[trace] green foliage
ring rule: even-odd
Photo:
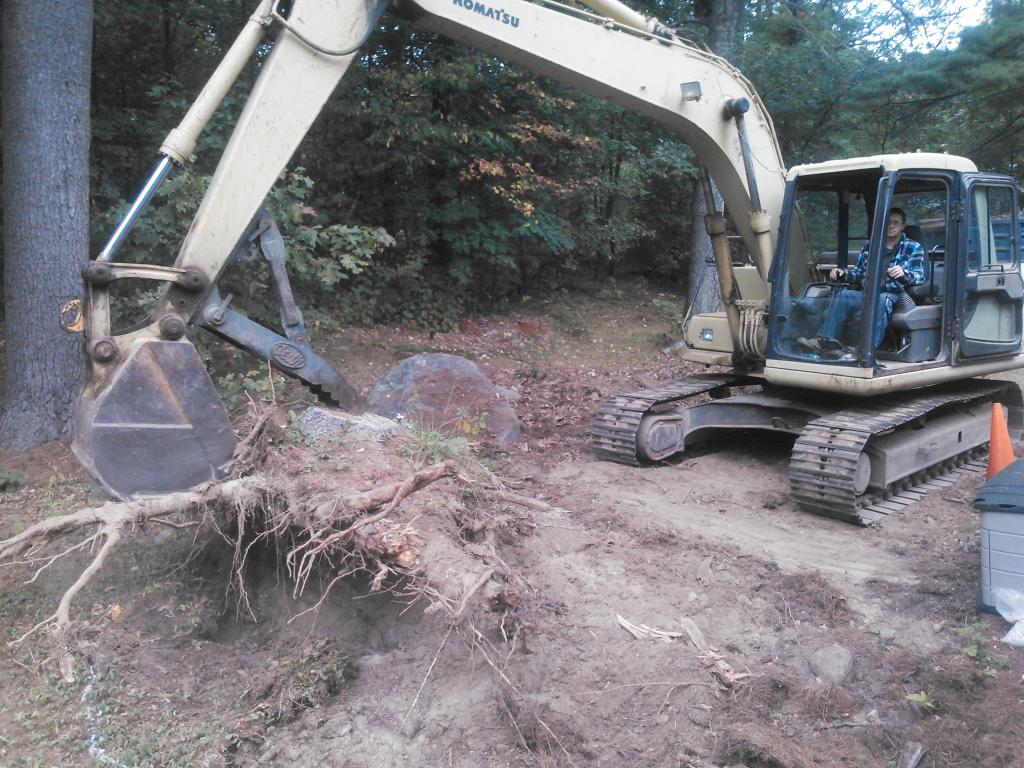
[[[300,168],[283,173],[267,200],[268,209],[288,243],[288,266],[290,283],[301,300],[315,305],[331,303],[336,286],[367,268],[377,253],[395,244],[394,240],[383,228],[328,224],[310,204],[315,182]],[[210,178],[188,168],[180,171],[161,187],[156,201],[144,222],[134,230],[119,260],[171,264],[205,193]],[[244,309],[257,320],[272,327],[277,325],[279,309],[268,264],[257,250],[243,256],[243,261],[230,264],[220,284],[222,295],[232,294],[240,300],[231,307]],[[131,284],[131,280],[125,286],[118,285],[113,319],[115,327],[127,326],[146,316],[155,304],[159,291],[150,283]],[[101,225],[113,228],[129,203],[124,204],[101,219]],[[331,323],[331,316],[320,314],[321,322]]]
[[[750,40],[740,49],[738,64],[755,83],[772,116],[787,164],[827,160],[859,153],[860,132],[868,127],[860,116],[865,104],[854,95],[856,89],[876,76],[881,67],[877,53],[862,46],[862,34],[869,20],[856,16],[844,16],[842,6],[811,3],[799,6],[797,11],[786,5],[776,6],[775,12],[759,15],[752,20]]]
[[[1024,95],[1024,80],[1020,76],[1024,63],[1024,49],[1020,44],[1024,31],[1024,4],[1012,2],[993,2],[989,8],[989,19],[979,26],[963,30],[958,48],[912,57],[906,63],[905,113],[909,111],[928,144],[971,157],[981,168],[1015,175],[1019,182],[1024,179],[1024,169],[1020,165],[1022,117],[1020,108]],[[905,132],[908,126],[900,125]]]
[[[465,302],[456,287],[441,280],[437,269],[430,266],[426,254],[404,256],[396,251],[377,262],[371,272],[353,280],[349,290],[335,306],[333,317],[337,322],[398,325],[441,331],[454,330],[466,311]]]
[[[477,437],[486,427],[486,414],[482,413],[475,413],[467,409],[459,408],[457,414],[454,424],[454,428],[456,432],[472,437]]]
[[[928,693],[924,691],[912,692],[905,695],[905,700],[916,704],[926,710],[934,710],[937,706],[937,701]]]
[[[545,313],[551,318],[558,330],[572,338],[581,339],[588,335],[588,330],[578,313],[577,313],[556,298],[551,301],[545,302]]]
[[[487,55],[464,50],[399,24],[391,24],[374,38],[375,46],[346,76],[346,87],[329,104],[267,202],[287,240],[296,297],[315,325],[341,321],[451,329],[465,313],[498,309],[524,295],[623,269],[674,274],[685,259],[689,222],[686,211],[694,172],[689,151],[643,119],[530,74]],[[166,130],[176,123],[244,18],[236,8],[150,0],[128,10],[100,1],[96,11],[94,252],[122,216]],[[124,249],[124,259],[172,263],[255,72],[242,76],[202,138],[195,167],[174,173]],[[267,324],[278,315],[265,265],[258,259],[227,271],[221,293],[231,292],[250,315]],[[136,322],[152,308],[156,292],[133,286],[116,306],[120,325]]]
[[[0,492],[13,491],[25,484],[27,480],[26,476],[19,471],[0,468]]]
[[[685,328],[687,315],[684,306],[677,300],[665,298],[656,298],[652,300],[652,304],[657,313],[668,320],[681,332]]]
[[[274,401],[276,393],[282,390],[286,384],[285,376],[266,368],[241,371],[228,371],[215,378],[215,384],[223,402],[228,409],[234,411],[247,407],[250,400]]]
[[[489,311],[566,286],[628,273],[678,280],[690,260],[695,158],[683,142],[642,118],[479,52],[466,50],[389,18],[346,76],[269,197],[268,206],[286,237],[295,293],[312,330],[339,322],[452,329],[466,313]],[[710,19],[708,4],[637,1],[631,3],[706,43],[709,24],[733,24],[740,32],[734,58],[770,108],[788,164],[887,151],[945,149],[974,157],[982,167],[1020,175],[1024,6],[1015,0],[1000,0],[990,5],[988,22],[962,33],[959,47],[934,50],[935,32],[953,11],[949,0],[935,0],[907,14],[900,4],[747,3],[742,20]],[[249,13],[237,4],[142,1],[129,6],[96,0],[93,151],[94,252],[126,209],[168,128],[176,124]],[[125,248],[124,258],[171,264],[258,69],[252,66],[242,76],[201,138],[195,166],[175,172]],[[265,262],[260,258],[229,268],[224,287],[254,319],[275,325],[278,312]],[[135,322],[152,307],[156,292],[133,287],[116,307],[120,324]],[[258,55],[260,66],[272,46],[268,43]]]
[[[226,736],[226,723],[218,716],[201,723],[184,724],[177,708],[187,703],[173,700],[168,694],[148,690],[136,682],[133,669],[107,668],[95,684],[95,699],[88,705],[94,708],[95,722],[89,727],[95,734],[102,734],[104,750],[117,764],[137,768],[184,768],[203,764],[200,758],[218,752]],[[146,718],[138,718],[138,712],[146,712]]]
[[[401,452],[411,457],[416,468],[437,464],[449,459],[462,460],[469,454],[470,444],[466,436],[446,434],[438,430],[414,428],[409,436],[404,439],[400,446]]]
[[[1006,655],[992,653],[989,647],[989,641],[984,632],[984,624],[975,624],[959,628],[956,633],[967,642],[961,649],[962,653],[975,663],[984,668],[988,674],[995,674],[996,670],[1008,666],[1009,661]]]
[[[283,233],[289,240],[289,269],[298,279],[328,290],[368,267],[374,255],[382,249],[395,245],[395,240],[384,229],[322,223],[320,214],[307,204],[314,185],[313,180],[304,174],[304,169],[299,168],[294,171],[286,172],[271,193],[269,208]]]
[[[409,430],[399,444],[399,451],[411,458],[416,468],[433,465],[450,459],[465,463],[472,455],[472,446],[469,437],[477,435],[487,425],[484,416],[461,413],[452,423],[438,428],[430,428],[422,427],[410,422],[404,424]]]

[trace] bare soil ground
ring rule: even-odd
[[[274,551],[259,552],[246,576],[252,611],[238,611],[226,588],[231,551],[217,535],[146,529],[134,534],[77,606],[82,668],[75,684],[56,679],[45,637],[4,651],[0,677],[0,764],[12,766],[460,766],[602,766],[895,767],[909,742],[920,742],[930,753],[921,766],[1024,766],[1024,652],[998,644],[1006,623],[975,611],[979,564],[977,517],[970,507],[981,476],[971,475],[868,530],[809,515],[794,507],[787,495],[788,440],[745,434],[723,437],[670,464],[638,469],[598,462],[587,451],[588,422],[606,395],[684,374],[684,367],[658,351],[675,334],[663,295],[634,286],[597,296],[572,296],[505,316],[469,320],[458,333],[435,335],[392,329],[349,329],[320,344],[364,392],[397,360],[422,350],[471,356],[497,383],[516,390],[524,434],[509,452],[482,445],[477,455],[519,492],[547,503],[502,531],[495,551],[519,581],[515,608],[474,615],[472,629],[451,627],[440,615],[358,578],[337,584],[318,613],[299,614],[319,599],[317,587],[296,598]],[[63,444],[24,454],[0,454],[0,467],[24,472],[27,484],[0,497],[0,534],[90,503],[91,486]],[[393,445],[355,453],[340,445],[300,445],[286,432],[276,450],[295,456],[296,472],[333,473],[359,491],[402,470],[410,459]],[[20,568],[1,571],[0,618],[8,641],[45,616],[84,561],[69,556],[26,584],[33,572]],[[684,618],[701,631],[709,647],[700,652],[684,633],[675,639],[635,639],[617,619],[680,634]],[[422,492],[415,515],[447,515],[458,494],[440,487]],[[853,663],[841,680],[830,680],[822,658],[847,655]]]

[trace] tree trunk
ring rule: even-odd
[[[57,322],[61,305],[83,293],[78,269],[88,258],[89,191],[90,89],[93,0],[5,0],[0,81],[2,88],[3,179],[2,184],[6,377],[6,404],[0,419],[0,444],[22,450],[58,437],[66,431],[85,371],[81,337],[64,333]]]
[[[720,285],[713,259],[713,254],[710,239],[706,232],[704,218],[707,212],[707,206],[699,177],[693,184],[692,227],[692,245],[687,288],[690,299],[690,313],[697,314],[717,311],[722,304]]]
[[[712,51],[732,62],[742,37],[745,24],[745,0],[712,0],[708,39]]]
[[[692,201],[692,227],[691,259],[688,272],[689,279],[688,290],[691,305],[696,313],[717,311],[721,305],[721,296],[716,270],[711,260],[712,252],[710,241],[704,226],[704,217],[707,212],[706,204],[699,179],[694,182]],[[711,50],[731,61],[742,36],[745,20],[745,0],[711,0],[707,5],[707,15],[704,20],[708,28],[708,45]],[[747,211],[730,213],[745,216]]]

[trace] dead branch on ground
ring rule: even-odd
[[[576,767],[572,755],[563,740],[552,726],[546,720],[544,714],[531,700],[513,678],[506,664],[500,662],[500,655],[497,649],[476,626],[470,624],[467,630],[467,640],[472,652],[479,655],[492,670],[502,695],[501,702],[522,745],[532,754],[537,754],[542,751],[555,752],[555,746],[571,767]],[[532,722],[521,723],[514,710],[526,713]]]

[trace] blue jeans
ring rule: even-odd
[[[829,300],[821,323],[817,335],[822,337],[844,341],[844,337],[848,339],[856,339],[859,335],[863,302],[863,291],[847,288],[833,295]],[[879,297],[875,319],[873,325],[873,342],[876,349],[883,339],[896,303],[896,295],[889,292],[882,292]]]

